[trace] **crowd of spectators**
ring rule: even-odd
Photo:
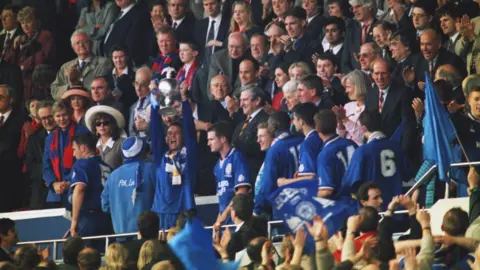
[[[97,269],[100,264],[95,242],[83,250],[78,237],[143,230],[170,230],[162,243],[155,232],[139,238],[146,241],[111,245],[105,254],[106,268],[133,268],[178,269],[188,259],[172,252],[165,243],[196,220],[195,196],[217,195],[219,204],[214,230],[219,234],[223,225],[236,225],[234,234],[227,229],[213,241],[219,259],[230,262],[245,248],[253,267],[272,268],[271,243],[266,238],[266,221],[287,219],[277,206],[289,198],[271,198],[282,190],[309,181],[315,181],[317,189],[312,191],[318,201],[328,200],[351,206],[355,210],[338,232],[329,232],[319,216],[290,236],[285,236],[281,253],[285,269],[300,269],[306,233],[315,239],[316,253],[303,269],[330,269],[363,265],[384,269],[399,254],[405,254],[404,266],[429,269],[436,263],[452,267],[476,249],[476,240],[462,238],[479,213],[475,207],[480,169],[472,168],[452,170],[446,180],[435,176],[420,187],[416,198],[401,196],[408,182],[421,176],[433,162],[423,158],[425,97],[434,94],[456,130],[456,139],[440,147],[451,147],[453,161],[480,161],[480,29],[478,0],[254,0],[240,1],[218,0],[71,0],[67,1],[15,0],[1,1],[0,68],[0,212],[54,208],[66,208],[66,217],[71,220],[69,235],[78,257],[70,255],[65,263],[81,269]],[[416,208],[416,203],[428,207],[448,193],[452,197],[472,196],[470,216],[457,208],[447,212],[443,226],[446,236],[436,239],[446,247],[434,252],[428,213]],[[2,219],[0,226],[1,251],[19,268],[53,267],[46,253],[27,246],[18,249],[14,257],[8,253],[17,240],[13,222]],[[391,241],[393,229],[411,227],[407,249]],[[391,211],[400,205],[410,211],[410,222],[397,222]],[[303,216],[308,209],[298,209],[287,214]],[[338,240],[336,248],[327,243],[328,238]],[[154,264],[167,258],[172,264]],[[377,213],[387,211],[380,223]],[[452,180],[449,186],[440,181]]]

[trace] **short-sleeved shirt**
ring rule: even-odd
[[[341,194],[342,180],[357,147],[356,143],[350,139],[346,139],[336,135],[326,140],[323,148],[317,158],[317,167],[318,187],[322,189],[332,189],[333,191],[331,198],[335,200],[342,196],[350,197],[350,194]]]
[[[318,134],[315,130],[311,130],[306,136],[304,140],[300,145],[299,162],[298,174],[301,175],[310,173],[315,175],[316,171],[316,160],[318,155],[322,149],[323,143]]]
[[[248,173],[248,169],[246,160],[243,154],[234,148],[232,148],[224,159],[219,159],[214,169],[214,173],[217,185],[217,195],[219,198],[219,209],[221,213],[227,208],[235,194],[236,189],[241,186],[251,187],[251,180]]]
[[[99,156],[93,155],[87,158],[78,159],[73,166],[69,178],[71,185],[69,192],[69,202],[71,205],[72,201],[73,191],[77,185],[85,185],[85,191],[84,198],[80,213],[87,211],[88,212],[102,212],[101,205],[101,197],[106,179],[107,179],[111,171],[110,167],[103,162]]]
[[[353,189],[366,181],[374,181],[379,187],[382,193],[384,203],[383,207],[384,209],[393,197],[402,193],[402,181],[409,181],[412,176],[408,159],[400,144],[387,138],[382,133],[378,133],[376,137],[374,133],[370,138],[368,142],[356,150],[353,156],[349,167],[343,179],[344,187],[344,191],[351,194],[357,191]]]

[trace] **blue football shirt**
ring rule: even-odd
[[[298,175],[311,174],[315,174],[317,170],[316,169],[316,160],[318,155],[322,149],[323,143],[318,134],[315,130],[311,130],[306,136],[304,140],[300,145],[299,162]]]
[[[353,155],[357,147],[356,143],[352,140],[346,139],[336,135],[326,140],[326,141],[322,150],[317,157],[317,166],[318,188],[321,189],[333,189],[331,199],[336,200],[343,196],[350,197],[350,194],[341,194],[342,181],[346,170],[350,164]]]
[[[235,194],[236,189],[241,186],[245,186],[250,187],[251,185],[248,171],[248,166],[245,158],[243,154],[232,147],[224,160],[219,159],[214,169],[214,173],[217,185],[217,195],[219,198],[219,210],[221,214],[227,208]]]
[[[409,181],[412,175],[410,169],[409,161],[400,144],[385,137],[385,135],[379,132],[374,132],[366,144],[358,148],[353,155],[350,165],[343,179],[343,192],[356,193],[358,186],[367,181],[374,181],[379,187],[381,191],[384,204],[383,207],[385,210],[388,204],[394,196],[402,194],[402,181]]]

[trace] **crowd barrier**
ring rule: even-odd
[[[53,245],[53,250],[52,254],[53,260],[57,260],[58,254],[58,245],[66,241],[66,239],[55,239],[53,240],[29,241],[19,242],[18,245],[34,244],[37,245]],[[109,247],[110,239],[115,239],[129,237],[136,237],[138,233],[134,233],[118,234],[95,236],[87,237],[83,237],[84,240],[105,240],[105,247]],[[430,176],[434,173],[437,167],[438,166],[434,165],[407,191],[406,195],[412,195],[424,182],[428,180]],[[450,167],[459,167],[478,166],[480,165],[480,161],[471,162],[453,163]],[[278,226],[283,225],[283,221],[276,220],[268,222],[268,237],[271,238],[272,226]],[[406,214],[409,212],[406,210],[395,211],[395,214]],[[394,238],[398,238],[400,236],[405,233],[398,233],[394,235]],[[207,226],[206,229],[211,230],[213,236],[213,226]],[[221,228],[234,227],[236,225],[225,225]],[[204,203],[212,200],[212,198],[204,200]],[[6,214],[0,214],[0,218],[1,217]],[[383,216],[384,213],[378,213]],[[209,196],[212,197],[217,197],[215,196]]]

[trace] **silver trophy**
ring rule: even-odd
[[[167,117],[171,117],[176,116],[181,108],[181,100],[182,102],[180,90],[175,79],[170,78],[166,78],[159,81],[158,86],[158,93],[159,113],[163,116]]]

